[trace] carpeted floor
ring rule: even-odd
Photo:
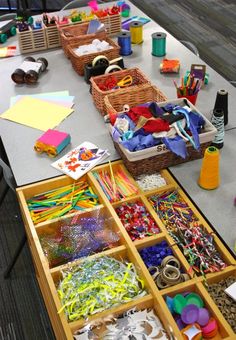
[[[179,40],[186,40],[195,44],[199,51],[202,59],[224,77],[228,80],[236,80],[236,0],[183,0],[179,1],[173,0],[131,0],[135,5],[145,12],[164,28]]]
[[[55,339],[36,279],[30,253],[27,244],[17,262],[10,279],[4,281],[3,272],[19,241],[23,234],[23,227],[16,198],[10,190],[0,209],[0,269],[1,273],[0,280],[0,340],[48,340]],[[202,59],[226,78],[230,80],[236,80],[236,0],[183,0],[179,1],[173,0],[131,0],[140,8],[178,39],[188,40],[192,42],[198,47]],[[49,9],[59,9],[68,1],[64,0],[47,0]],[[41,8],[41,0],[32,1],[35,6]],[[0,184],[0,193],[2,188]]]
[[[17,200],[15,195],[10,189],[3,203],[0,208],[0,226],[1,230],[0,237],[0,340],[50,340],[55,339],[40,291],[38,285],[35,274],[30,252],[27,243],[25,246],[13,270],[9,279],[3,279],[3,273],[15,249],[23,235],[24,231]],[[0,183],[0,195],[3,186]]]

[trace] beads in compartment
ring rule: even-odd
[[[165,178],[159,173],[155,173],[155,174],[148,175],[144,174],[137,177],[135,179],[140,188],[144,191],[147,191],[167,185]]]

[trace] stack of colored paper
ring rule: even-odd
[[[34,128],[44,131],[55,128],[57,126],[69,115],[73,112],[74,97],[69,95],[68,91],[60,91],[58,92],[48,93],[29,95],[17,96],[11,98],[10,107],[7,111],[4,112],[0,117],[18,123]]]

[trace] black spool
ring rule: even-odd
[[[228,123],[228,92],[226,90],[222,89],[217,92],[217,94],[214,109],[215,110],[223,110],[224,118],[224,125],[227,125]]]

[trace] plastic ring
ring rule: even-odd
[[[100,65],[108,66],[109,65],[109,61],[107,57],[103,55],[98,55],[100,56],[95,57],[92,62],[92,66],[94,67]]]
[[[111,65],[107,67],[105,71],[105,75],[106,74],[122,70],[122,68],[120,66],[116,65]]]
[[[178,259],[177,259],[173,256],[169,256],[165,257],[162,261],[161,266],[164,267],[167,265],[170,265],[179,269],[180,269],[180,263]]]

